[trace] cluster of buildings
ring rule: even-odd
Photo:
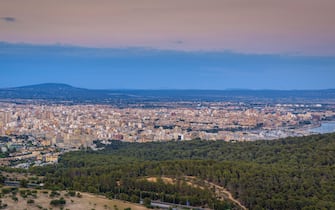
[[[209,103],[209,102],[190,107],[165,108],[161,107],[149,108],[121,108],[105,105],[44,105],[0,103],[0,135],[29,135],[45,140],[40,144],[49,145],[56,145],[61,148],[87,146],[97,139],[103,140],[110,139],[135,142],[179,140],[201,139],[214,140],[239,140],[243,141],[247,140],[266,139],[302,135],[306,135],[306,128],[320,125],[321,120],[335,117],[334,108],[325,108],[320,104],[309,105],[297,104],[252,105],[243,103],[217,102]]]
[[[0,165],[7,165],[16,167],[21,168],[29,168],[31,165],[40,166],[47,164],[57,163],[59,157],[64,150],[62,150],[51,144],[47,140],[33,137],[35,136],[21,135],[11,135],[7,136],[0,136],[0,154],[3,156],[0,159]]]
[[[194,104],[185,103],[171,104],[167,102],[150,107],[141,107],[121,108],[105,105],[43,105],[10,103],[0,102],[0,165],[7,165],[24,168],[34,165],[40,165],[57,163],[59,156],[66,151],[89,147],[94,147],[93,140],[118,140],[134,142],[204,139],[208,140],[245,141],[264,139],[272,139],[290,136],[308,135],[311,128],[319,126],[323,120],[335,120],[335,105],[306,104],[254,104],[223,102],[210,102]]]

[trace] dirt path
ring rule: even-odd
[[[248,210],[247,209],[244,205],[239,202],[241,201],[236,200],[229,191],[222,187],[213,183],[206,181],[205,182],[208,186],[216,188],[215,189],[215,193],[219,198],[224,199],[224,198],[228,199],[237,205],[244,210]]]
[[[247,210],[247,208],[236,199],[235,199],[229,191],[223,187],[219,185],[212,183],[213,182],[204,181],[205,185],[210,188],[214,188],[215,189],[215,193],[218,198],[222,200],[228,199],[229,200],[234,203],[242,209],[245,210]],[[190,181],[192,184],[193,182],[194,186],[199,186],[199,184],[195,184],[194,185],[194,180],[195,182],[197,178],[193,176],[185,176],[186,180]]]

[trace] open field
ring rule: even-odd
[[[19,200],[14,201],[12,192],[5,195],[1,198],[2,204],[8,204],[6,210],[22,210],[27,209],[31,210],[50,209],[67,209],[72,210],[85,209],[92,210],[90,209],[101,210],[123,210],[127,208],[131,208],[133,210],[146,210],[147,208],[138,204],[135,204],[118,200],[111,200],[104,197],[87,193],[80,193],[81,197],[75,196],[68,196],[66,191],[61,191],[59,196],[54,197],[50,197],[51,191],[41,190],[37,190],[37,192],[27,196],[26,198],[22,197],[20,191],[27,189],[20,189],[15,196]],[[66,201],[66,204],[57,206],[50,205],[51,200],[59,199],[63,196]],[[28,203],[28,200],[33,200],[33,203]]]

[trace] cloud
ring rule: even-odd
[[[7,22],[15,22],[16,20],[16,18],[12,17],[0,17],[1,20]]]
[[[175,40],[171,42],[174,44],[178,44],[176,45],[184,44],[184,41],[180,40]]]
[[[98,88],[155,89],[163,87],[175,89],[224,89],[228,88],[261,89],[319,89],[334,88],[335,68],[335,57],[268,54],[244,54],[231,51],[188,51],[162,50],[146,48],[91,48],[67,45],[42,45],[0,42],[0,87],[19,86],[30,84],[48,82],[57,82],[68,83],[78,87]]]

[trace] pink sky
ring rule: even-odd
[[[335,0],[329,0],[140,0],[34,0],[0,0],[0,41],[11,42],[20,42],[42,44],[53,44],[57,43],[86,46],[103,47],[147,47],[163,49],[192,50],[231,50],[239,52],[256,53],[279,53],[317,55],[335,55]]]

